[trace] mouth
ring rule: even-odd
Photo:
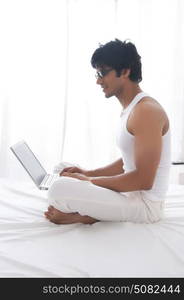
[[[102,91],[105,92],[105,90],[108,88],[106,87],[102,87]]]

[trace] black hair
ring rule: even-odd
[[[121,75],[121,71],[124,69],[130,69],[130,73],[129,77],[131,81],[138,82],[142,81],[142,70],[141,57],[138,53],[136,48],[134,44],[125,40],[126,41],[121,41],[118,39],[113,40],[115,41],[111,41],[103,45],[101,43],[99,46],[95,51],[92,56],[91,60],[91,64],[93,68],[101,68],[105,66],[108,66],[113,68],[116,72],[118,77]]]

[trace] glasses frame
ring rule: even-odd
[[[115,70],[112,68],[108,69],[102,69],[101,71],[97,71],[95,75],[96,79],[101,79],[107,75],[110,71]]]

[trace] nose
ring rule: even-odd
[[[96,83],[97,84],[101,85],[102,83],[102,78],[97,78]]]

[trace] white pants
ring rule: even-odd
[[[55,181],[48,191],[48,198],[49,204],[54,206],[57,209],[66,213],[77,212],[81,215],[86,215],[102,221],[128,221],[138,223],[151,223],[159,221],[162,216],[162,202],[148,200],[144,198],[140,191],[124,193],[121,193],[97,186],[87,181],[84,181],[68,177],[61,177]]]

